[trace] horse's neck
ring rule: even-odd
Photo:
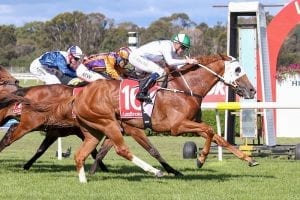
[[[195,70],[194,70],[182,75],[181,77],[177,77],[176,80],[176,89],[187,91],[191,91],[192,93],[197,94],[203,96],[203,97],[207,95],[207,94],[218,81],[219,80],[217,76],[203,68],[199,68]],[[215,66],[210,66],[210,69],[217,73],[217,74],[222,75],[223,71],[221,67],[215,67],[220,65],[213,65]]]

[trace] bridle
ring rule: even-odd
[[[218,74],[217,73],[206,66],[201,64],[197,64],[198,66],[203,68],[218,78],[219,80],[220,81],[229,86],[234,87],[232,88],[237,88],[238,86],[236,82],[236,79],[232,79],[232,77],[225,77]],[[230,58],[233,60],[228,61],[224,61],[225,67],[225,71],[224,76],[226,72],[226,68],[230,67],[228,66],[235,62],[237,62],[239,61],[232,57]]]
[[[4,80],[0,80],[0,86],[13,86],[20,87],[17,83],[19,82],[17,81]]]
[[[235,89],[239,88],[238,87],[238,84],[236,83],[236,79],[232,79],[232,76],[227,76],[225,77],[220,75],[208,67],[204,65],[200,64],[192,65],[192,66],[196,66],[200,68],[200,67],[206,70],[215,76],[222,82],[226,85],[233,87]],[[171,74],[176,72],[179,73],[181,78],[182,78],[184,83],[188,89],[190,91],[185,91],[176,89],[162,88],[161,89],[174,92],[177,93],[183,93],[190,96],[194,96],[198,98],[202,98],[204,97],[198,94],[194,94],[185,78],[184,77],[181,72],[181,70],[175,70],[169,73]],[[224,76],[227,68],[231,66],[230,65],[233,63],[239,62],[233,57],[229,57],[232,59],[229,61],[224,61],[225,67],[225,69]],[[216,60],[215,62],[217,62]]]

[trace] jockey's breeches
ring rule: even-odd
[[[57,77],[56,75],[50,73],[50,72],[46,70],[47,68],[47,66],[42,65],[39,60],[41,58],[37,58],[31,63],[30,68],[30,72],[37,78],[42,81],[46,84],[60,84],[61,82]]]
[[[154,62],[143,57],[137,54],[131,53],[129,56],[129,60],[130,64],[131,64],[135,67],[137,71],[141,71],[149,73],[152,73],[157,72],[161,77],[164,73],[164,69],[160,66]]]

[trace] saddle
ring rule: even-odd
[[[155,103],[151,101],[155,99],[153,99],[150,97],[149,92],[145,95],[149,96],[148,100],[145,101],[141,103],[142,118],[143,118],[144,127],[146,130],[148,129],[152,130],[152,126],[151,117],[152,111],[154,104]],[[167,87],[168,79],[168,75],[164,76],[164,77],[160,86],[161,88],[165,88]],[[147,80],[147,78],[146,78],[139,81],[139,86],[140,88],[144,85]],[[147,112],[147,107],[149,107],[149,103],[151,106],[151,113]],[[154,85],[151,85],[149,90],[150,92],[151,88],[156,84],[152,84]]]

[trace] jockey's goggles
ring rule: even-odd
[[[184,51],[188,49],[189,48],[183,45],[181,45],[180,48]]]
[[[78,62],[80,59],[80,57],[76,57],[72,55],[73,59]]]

